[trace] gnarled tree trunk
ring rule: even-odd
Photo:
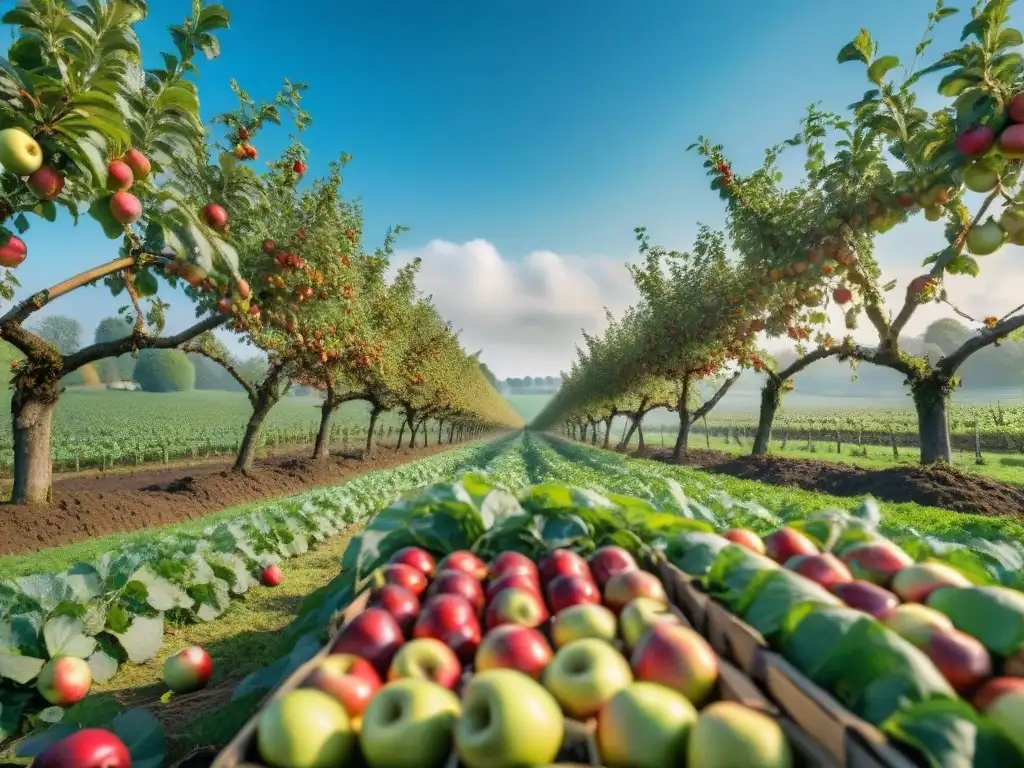
[[[949,462],[953,459],[948,424],[948,404],[953,385],[952,377],[933,372],[929,377],[911,380],[910,387],[918,418],[920,449],[920,463],[925,464],[932,464],[940,462]]]
[[[691,382],[691,378],[688,373],[682,380],[682,384],[677,404],[679,423],[679,428],[673,450],[673,459],[677,461],[685,454],[688,442],[689,431],[693,421],[688,408]]]
[[[329,454],[330,428],[333,416],[340,404],[339,399],[332,387],[327,387],[324,401],[321,406],[321,417],[320,424],[314,447],[314,459],[319,460],[327,458]]]
[[[11,502],[38,505],[46,505],[52,502],[52,456],[51,449],[52,419],[59,395],[59,385],[37,386],[32,387],[16,384],[12,396],[11,405],[14,457],[14,474]]]
[[[752,455],[761,455],[769,452],[772,428],[774,419],[781,401],[781,382],[770,376],[762,389],[759,420],[752,451]]]
[[[374,432],[378,418],[383,409],[380,405],[373,403],[371,409],[369,425],[365,447],[365,455],[370,456],[373,451],[373,444]],[[401,438],[400,436],[399,443]]]
[[[402,445],[403,437],[405,432],[406,426],[408,422],[406,420],[402,422],[399,433],[397,438],[395,450],[397,451],[401,449]]]
[[[255,457],[255,451],[263,422],[271,409],[280,399],[284,393],[281,384],[284,377],[284,366],[278,365],[270,369],[264,381],[250,398],[253,408],[233,469],[237,472],[248,472],[252,467]]]

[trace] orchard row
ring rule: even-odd
[[[978,275],[982,259],[1004,246],[1024,244],[1021,160],[1024,156],[1024,94],[1017,90],[1024,69],[1018,49],[1024,37],[1008,24],[1010,0],[989,0],[973,8],[960,45],[918,71],[901,67],[897,56],[883,55],[865,29],[839,53],[838,61],[864,64],[871,89],[842,115],[810,107],[796,136],[768,150],[763,166],[746,176],[734,170],[720,147],[703,138],[694,146],[726,208],[726,232],[701,227],[692,250],[683,253],[652,245],[644,229],[637,228],[642,264],[629,268],[641,300],[599,336],[588,336],[560,391],[534,424],[585,438],[621,415],[631,419],[630,436],[650,410],[667,407],[679,415],[675,456],[685,453],[690,426],[713,409],[744,369],[766,374],[753,453],[766,453],[776,411],[795,374],[826,357],[890,368],[904,377],[915,402],[922,463],[951,460],[948,410],[958,368],[972,355],[1024,329],[1024,303],[1001,314],[975,318],[955,305],[944,284],[946,275]],[[923,272],[903,286],[887,281],[873,251],[877,236],[913,219],[919,213],[944,227],[945,245],[934,254],[922,254]],[[900,337],[919,308],[926,303],[944,303],[976,329],[958,348],[936,361],[902,350]],[[796,186],[783,186],[776,159],[787,146],[806,150],[805,176]],[[931,114],[920,107],[922,75],[942,72],[937,91],[948,101]],[[765,339],[792,341],[798,357],[783,368],[757,345]],[[927,53],[934,27],[957,13],[941,3],[929,16],[920,55]],[[865,319],[877,337],[877,346],[858,345],[851,335]],[[696,390],[699,380],[714,380],[718,391],[704,401]],[[891,307],[884,294],[895,292]],[[831,329],[846,327],[842,337]]]
[[[85,211],[112,241],[111,260],[14,303],[0,318],[0,337],[22,353],[13,377],[14,501],[45,504],[51,497],[50,425],[62,378],[91,362],[148,348],[184,348],[222,362],[246,390],[253,410],[235,464],[239,471],[250,467],[263,420],[293,382],[325,392],[317,457],[326,455],[332,415],[342,403],[361,399],[370,405],[370,434],[380,413],[398,408],[414,437],[428,418],[446,426],[449,441],[494,426],[517,426],[521,421],[484,377],[478,360],[464,351],[456,333],[415,285],[419,261],[404,266],[388,281],[397,227],[373,250],[363,245],[362,208],[341,194],[346,154],[329,163],[323,177],[307,181],[309,156],[299,138],[312,119],[301,104],[305,86],[288,81],[271,101],[256,101],[232,80],[239,107],[212,119],[213,129],[204,128],[195,78],[200,52],[210,59],[220,51],[215,34],[230,24],[226,8],[199,2],[193,16],[171,29],[172,52],[162,53],[161,66],[145,70],[136,27],[146,16],[140,4],[126,0],[100,0],[86,5],[60,4],[58,10],[23,2],[2,17],[15,38],[0,76],[0,254],[0,297],[13,301],[16,282],[10,272],[31,257],[30,215],[51,223],[62,206],[76,220]],[[101,280],[125,305],[133,330],[125,339],[95,344],[66,356],[24,326],[27,319],[63,295]],[[253,385],[236,372],[223,344],[209,332],[220,327],[268,355],[265,379]],[[197,323],[177,334],[164,332],[166,304],[157,294],[178,286],[195,308]],[[253,166],[265,129],[290,126],[292,141],[261,170]]]

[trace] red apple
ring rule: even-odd
[[[816,554],[818,549],[814,542],[802,533],[792,528],[783,526],[770,534],[764,540],[766,555],[780,564],[785,562],[794,556]]]
[[[380,570],[380,577],[384,584],[391,584],[402,587],[419,597],[427,588],[427,577],[423,572],[413,566],[399,563],[385,565]]]
[[[23,240],[12,234],[0,247],[0,266],[11,269],[18,267],[25,259],[27,255],[27,247]]]
[[[510,668],[528,675],[539,681],[553,654],[551,647],[543,635],[534,628],[512,624],[505,624],[487,633],[477,650],[475,658],[475,672],[480,673],[495,668]]]
[[[658,577],[640,569],[622,572],[612,577],[604,587],[604,604],[617,615],[630,602],[639,597],[646,597],[668,604],[668,598]]]
[[[571,576],[580,576],[592,579],[592,575],[586,561],[578,554],[566,549],[556,549],[544,557],[539,564],[539,573],[543,584],[546,584],[558,576],[566,575]]]
[[[87,663],[82,659],[69,656],[58,656],[47,662],[40,672],[36,681],[38,691],[50,704],[63,707],[68,706],[84,698],[88,692],[92,682],[92,673]]]
[[[307,168],[306,164],[300,160],[296,160],[293,165],[292,170],[297,174],[301,176],[306,172]]]
[[[589,562],[592,575],[598,587],[602,589],[612,576],[622,572],[637,569],[637,564],[631,553],[623,548],[616,546],[607,546],[597,549],[591,556]]]
[[[506,624],[515,624],[530,627],[536,627],[548,620],[549,614],[542,597],[536,591],[513,588],[501,590],[488,604],[485,613],[485,625],[488,630]]]
[[[372,697],[381,686],[382,682],[380,677],[369,662],[351,654],[333,654],[324,657],[300,685],[303,688],[315,688],[328,694],[342,704],[351,719],[361,716]]]
[[[1017,92],[1009,101],[1007,109],[1007,114],[1014,123],[1024,123],[1024,92]]]
[[[273,587],[280,585],[282,578],[282,572],[279,564],[271,564],[261,570],[260,577],[260,581],[264,586]]]
[[[396,652],[403,642],[403,635],[400,627],[392,615],[382,608],[370,607],[356,616],[344,626],[335,639],[330,650],[331,654],[347,653],[361,657],[370,663],[381,678],[385,675]]]
[[[412,640],[404,645],[395,656],[388,673],[388,681],[392,682],[399,679],[410,678],[430,681],[448,689],[454,689],[462,676],[462,665],[452,649],[443,642],[435,638],[426,637]]]
[[[391,584],[374,590],[369,599],[368,606],[384,609],[395,619],[401,629],[404,636],[409,636],[421,606],[419,598],[408,590],[393,584]]]
[[[248,281],[244,279],[239,279],[236,284],[236,290],[239,297],[244,300],[250,297],[250,287]]]
[[[956,149],[963,155],[969,157],[979,157],[985,154],[995,142],[996,136],[995,131],[987,125],[977,125],[967,129],[958,135],[955,141]]]
[[[764,555],[767,551],[763,540],[754,532],[748,529],[738,528],[733,528],[726,531],[723,535],[723,537],[735,544],[743,547],[758,554]]]
[[[553,615],[571,606],[581,604],[601,604],[601,595],[596,585],[591,578],[575,575],[561,575],[556,577],[548,583],[545,592],[548,607]]]
[[[910,565],[897,572],[892,579],[891,589],[906,602],[924,603],[932,592],[943,587],[968,587],[972,584],[961,572],[952,567],[940,562],[928,561]]]
[[[955,629],[934,631],[922,649],[957,692],[963,696],[970,696],[986,680],[992,676],[992,660],[985,646],[975,638],[961,631]]]
[[[811,555],[796,555],[785,562],[785,567],[815,582],[828,589],[839,583],[852,581],[853,577],[846,565],[836,557],[830,553],[825,552]]]
[[[510,573],[495,579],[489,580],[485,591],[485,598],[488,603],[502,590],[512,588],[525,590],[535,592],[540,596],[541,592],[538,579],[533,576],[522,573]]]
[[[213,668],[213,662],[207,651],[199,646],[191,646],[178,651],[167,658],[163,666],[163,672],[164,682],[171,691],[181,694],[194,692],[206,686],[212,676]]]
[[[36,196],[43,200],[52,201],[59,196],[65,185],[65,180],[62,174],[51,166],[44,165],[28,177],[27,184]]]
[[[692,629],[680,624],[661,622],[652,625],[635,646],[631,659],[631,666],[638,681],[657,683],[682,693],[694,706],[700,707],[712,692],[717,682],[719,668],[717,656],[707,641]]]
[[[897,572],[914,563],[913,559],[895,544],[886,540],[879,540],[856,545],[843,551],[840,556],[850,569],[855,578],[872,582],[887,587]]]
[[[441,594],[451,594],[460,595],[470,602],[477,614],[483,609],[485,600],[483,588],[480,581],[464,571],[449,569],[438,571],[427,593],[431,597]]]
[[[135,148],[131,148],[124,154],[123,161],[130,168],[135,179],[143,180],[147,179],[152,170],[150,161],[141,151]]]
[[[107,189],[114,192],[125,192],[131,187],[134,181],[134,175],[131,168],[124,162],[119,160],[114,160],[108,164]]]
[[[410,546],[399,550],[390,558],[389,562],[395,564],[402,564],[411,566],[419,570],[428,577],[434,574],[436,567],[436,563],[434,558],[430,553],[423,549],[418,547]],[[272,247],[273,249],[273,244],[270,240]]]
[[[463,663],[468,663],[473,657],[480,642],[481,632],[480,624],[475,610],[471,603],[462,596],[451,594],[441,594],[431,598],[427,601],[415,623],[412,634],[414,638],[433,637],[447,644],[456,654]]]
[[[449,553],[437,566],[437,570],[443,570],[448,569],[464,571],[478,580],[482,581],[487,577],[488,571],[486,564],[478,557],[469,551],[462,550]]]
[[[977,710],[983,713],[997,700],[1006,693],[1013,693],[1024,697],[1024,678],[1014,677],[996,677],[985,683],[973,697],[972,702]]]
[[[866,613],[880,620],[884,621],[899,603],[897,596],[889,591],[873,583],[866,581],[855,580],[855,581],[837,583],[832,587],[831,592],[848,606]]]
[[[268,238],[263,241],[262,248],[263,252],[267,255],[274,255],[276,248],[276,244],[274,240]]]
[[[202,210],[204,219],[211,228],[217,230],[222,230],[227,226],[228,218],[227,211],[221,206],[215,203],[208,203]]]
[[[138,198],[127,192],[117,192],[111,198],[109,204],[111,215],[117,222],[125,225],[134,223],[140,219],[142,215],[142,205]]]
[[[511,574],[520,574],[531,576],[539,585],[539,572],[535,563],[528,556],[512,551],[500,553],[491,563],[489,569],[489,576],[492,581]]]
[[[86,728],[77,731],[50,745],[36,757],[32,764],[33,768],[131,768],[132,762],[128,748],[118,736],[107,730],[96,728]]]

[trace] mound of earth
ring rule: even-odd
[[[129,532],[192,520],[233,506],[286,496],[314,488],[341,484],[359,475],[404,464],[413,459],[447,450],[452,447],[431,445],[427,448],[397,450],[382,446],[365,459],[359,454],[332,455],[322,461],[313,461],[305,455],[281,455],[258,461],[251,472],[243,474],[230,471],[230,463],[221,462],[185,467],[57,478],[53,485],[54,504],[48,509],[12,504],[0,505],[0,554],[15,554],[64,545],[93,537]]]
[[[773,456],[739,456],[725,452],[701,449],[690,449],[680,463],[710,472],[777,485],[788,486],[845,497],[855,497],[869,494],[880,500],[892,502],[909,502],[961,512],[1018,517],[1024,516],[1024,488],[994,480],[984,476],[964,473],[948,466],[922,467],[904,466],[881,469],[868,469],[844,463]],[[644,454],[646,458],[672,463],[671,450],[656,448]]]

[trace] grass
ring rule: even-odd
[[[855,444],[844,443],[842,453],[837,453],[835,442],[816,441],[812,443],[815,449],[809,452],[806,448],[806,440],[789,440],[787,447],[783,450],[779,442],[774,440],[770,450],[770,455],[787,458],[817,460],[849,464],[868,469],[909,468],[919,466],[917,448],[900,447],[900,459],[893,459],[891,446],[875,445],[865,445],[866,455],[853,455],[858,448]],[[952,464],[961,471],[987,477],[1010,484],[1024,485],[1024,456],[1016,454],[983,453],[984,465],[976,465],[974,452],[958,451],[954,453]],[[709,448],[738,455],[749,455],[751,448],[750,440],[738,445],[733,441],[726,443],[724,437],[710,436],[696,432],[690,435],[690,448]],[[671,445],[674,440],[674,433],[655,433],[645,435],[647,445]]]
[[[254,712],[256,701],[250,698],[229,702],[231,694],[243,676],[276,660],[282,655],[279,633],[293,619],[300,604],[307,595],[325,585],[339,573],[339,559],[355,530],[328,539],[314,551],[290,559],[283,564],[284,578],[281,585],[275,588],[255,587],[231,605],[224,614],[212,622],[173,626],[168,621],[163,645],[154,659],[141,665],[125,664],[108,684],[94,686],[87,698],[67,711],[66,717],[82,724],[102,724],[120,709],[140,705],[150,706],[163,724],[168,736],[167,764],[173,764],[193,751],[204,746],[222,746]],[[207,688],[194,694],[170,697],[165,703],[160,699],[167,691],[162,682],[162,666],[167,657],[178,650],[191,645],[201,645],[211,654],[214,668],[213,678]],[[9,756],[0,751],[0,762]]]

